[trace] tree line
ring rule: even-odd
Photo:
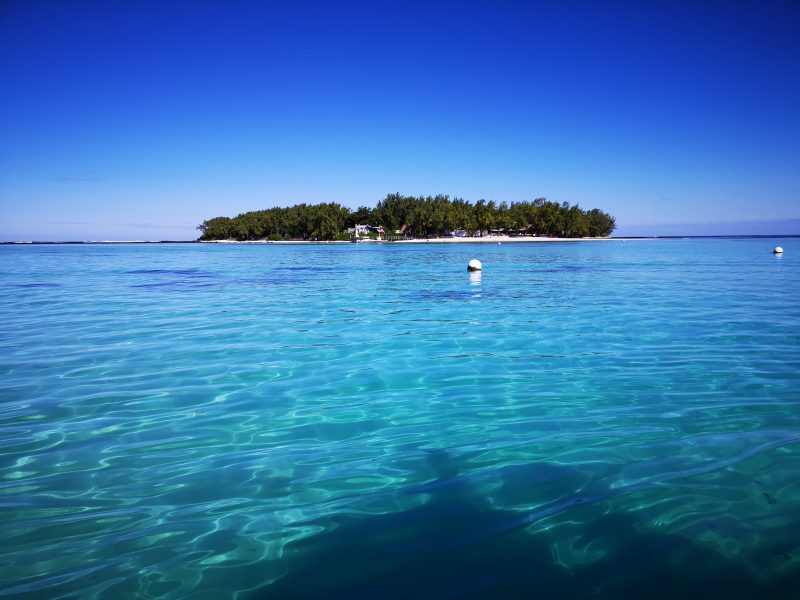
[[[343,231],[358,224],[383,226],[388,233],[402,230],[404,235],[422,237],[446,235],[453,230],[462,229],[472,236],[500,230],[514,234],[565,237],[606,237],[615,229],[615,217],[598,209],[584,210],[579,205],[566,202],[560,204],[541,198],[529,201],[511,203],[480,200],[474,203],[444,195],[417,197],[389,194],[373,208],[362,206],[353,210],[336,203],[306,204],[246,212],[232,218],[221,216],[204,221],[198,228],[201,232],[200,240],[235,239],[239,240],[280,239],[328,240],[347,238]]]

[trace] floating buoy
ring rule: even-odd
[[[482,266],[481,262],[477,259],[473,259],[469,261],[467,269],[469,271],[480,271],[482,270]]]
[[[773,251],[774,254],[782,254],[784,251],[782,247],[778,246],[779,247],[775,247]]]

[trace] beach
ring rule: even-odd
[[[479,237],[444,237],[395,239],[389,236],[390,239],[361,239],[358,243],[422,244],[449,244],[454,243],[458,244],[469,243],[497,244],[508,243],[550,243],[599,241],[620,242],[630,238],[615,238],[605,237],[583,238],[571,238],[523,236],[488,235]],[[344,244],[355,243],[350,240],[321,241],[301,240],[282,240],[278,241],[266,240],[201,240],[200,243],[223,244],[316,244],[320,243],[333,244]]]

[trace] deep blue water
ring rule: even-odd
[[[0,257],[0,595],[27,598],[280,598],[284,597],[795,598],[800,587],[800,247],[796,240],[684,240],[485,245],[236,245],[3,246]],[[485,264],[481,275],[468,275],[465,264],[476,256]],[[774,245],[785,246],[784,257],[771,254]]]

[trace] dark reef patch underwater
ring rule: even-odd
[[[447,452],[437,451],[426,458],[441,478],[407,493],[428,495],[427,502],[415,509],[376,516],[351,515],[302,523],[320,532],[287,545],[281,567],[286,573],[272,584],[246,596],[250,600],[274,598],[507,598],[710,599],[797,598],[800,591],[800,569],[780,570],[780,564],[793,559],[785,551],[775,550],[763,559],[776,565],[764,577],[719,553],[679,535],[643,530],[634,516],[609,511],[603,502],[580,503],[580,498],[566,501],[578,504],[580,532],[571,545],[578,551],[594,550],[594,561],[566,566],[558,563],[558,537],[544,531],[528,533],[529,519],[520,513],[492,508],[481,491],[458,473],[456,463]],[[567,488],[581,481],[581,473],[568,467],[534,464],[515,467],[509,486],[518,485],[520,476],[534,486]]]

